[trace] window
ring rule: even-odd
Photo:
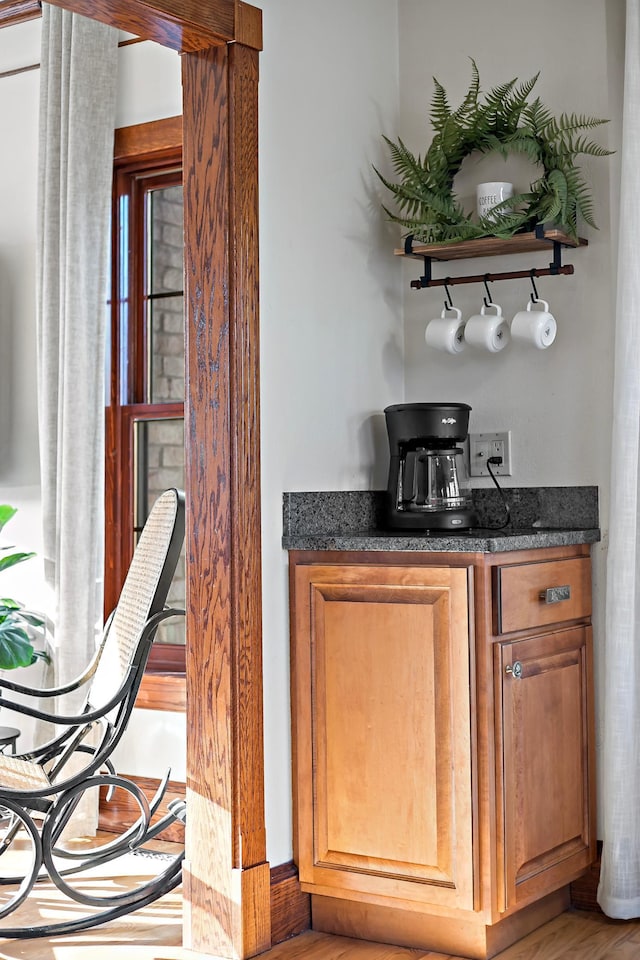
[[[184,399],[183,216],[180,124],[174,119],[118,131],[114,172],[112,259],[112,290],[109,304],[111,325],[106,431],[106,529],[105,608],[108,613],[115,606],[137,539],[156,497],[169,486],[184,488]],[[184,620],[178,619],[160,626],[147,670],[154,673],[185,674]],[[171,606],[185,607],[184,548],[169,598]]]

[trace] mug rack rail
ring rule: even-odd
[[[562,249],[566,247],[575,248],[588,245],[587,240],[582,238],[575,240],[559,229],[550,229],[538,226],[535,231],[516,235],[506,240],[490,237],[450,244],[415,244],[411,235],[407,237],[403,248],[395,250],[395,255],[424,260],[423,275],[409,284],[414,289],[472,283],[485,283],[503,280],[574,274],[573,264],[562,264]],[[455,260],[549,250],[553,251],[553,259],[547,268],[535,268],[524,270],[461,276],[449,276],[445,278],[434,278],[432,274],[432,263]]]

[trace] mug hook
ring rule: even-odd
[[[486,296],[483,298],[485,307],[489,307],[492,302],[492,299],[488,284],[488,274],[483,278],[483,282],[486,292]]]
[[[454,307],[449,289],[450,278],[445,278],[443,285],[445,290],[446,298],[444,302],[444,306],[446,310],[452,310]]]
[[[530,277],[530,281],[533,289],[533,293],[531,295],[531,301],[534,303],[539,300],[538,292],[535,284],[534,277],[536,274],[536,270],[531,270]]]

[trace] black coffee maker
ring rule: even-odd
[[[462,403],[415,403],[393,405],[384,409],[390,448],[390,458],[386,510],[386,526],[391,529],[438,530],[458,530],[472,527],[475,522],[468,471],[462,447],[457,446],[467,438],[470,406]]]

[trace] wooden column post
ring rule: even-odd
[[[196,951],[227,957],[250,957],[270,947],[269,869],[265,844],[262,707],[259,424],[259,393],[257,125],[258,52],[252,46],[234,43],[183,55],[184,129],[183,133],[186,261],[187,397],[185,416],[187,462],[187,706],[187,861],[185,867],[185,945]]]

